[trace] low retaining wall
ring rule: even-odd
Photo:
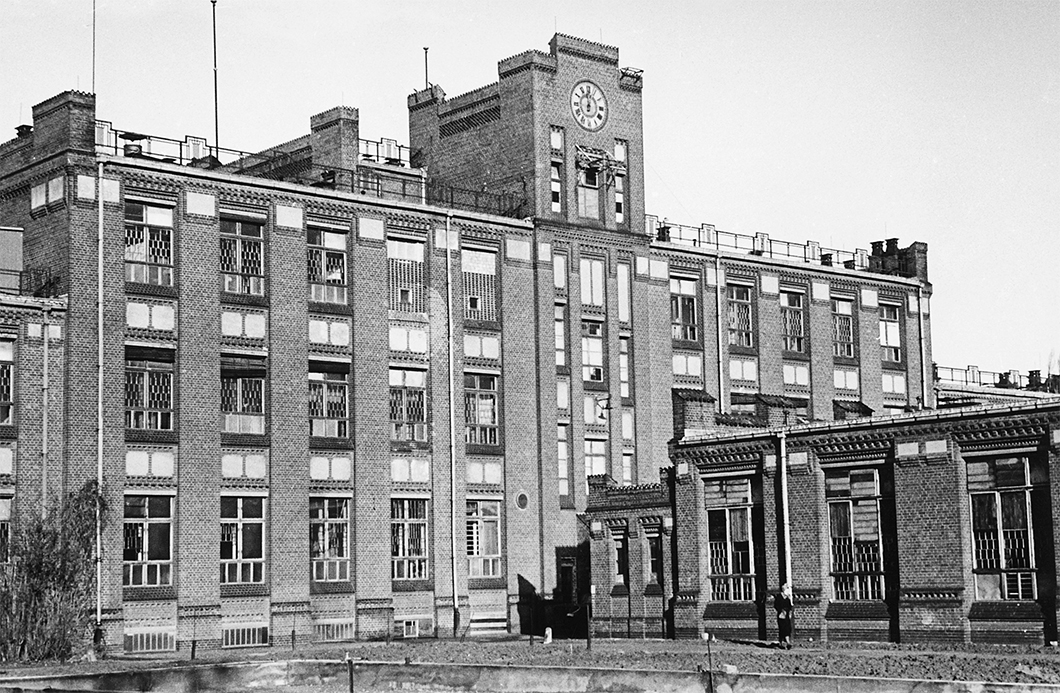
[[[402,690],[432,693],[603,693],[619,691],[623,693],[873,693],[1060,693],[1060,685],[925,681],[893,679],[713,672],[712,678],[705,672],[414,663],[354,662],[353,689],[360,693]],[[346,693],[349,689],[348,669],[344,661],[294,660],[288,661],[202,665],[178,665],[168,668],[102,674],[0,679],[0,693],[20,693],[47,689],[56,693],[70,691],[149,691],[159,693],[188,693],[280,690],[299,686],[323,693]]]

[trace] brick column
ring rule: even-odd
[[[895,505],[897,524],[901,529],[897,537],[900,587],[899,621],[902,642],[968,642],[971,637],[967,614],[973,598],[973,587],[971,579],[970,535],[965,464],[952,453],[928,456],[924,454],[924,446],[919,440],[897,438],[895,449]]]

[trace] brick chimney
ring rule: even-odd
[[[673,435],[675,440],[680,440],[688,436],[702,434],[718,429],[715,420],[715,398],[703,391],[690,389],[673,389],[672,393]]]
[[[95,94],[75,91],[66,91],[32,107],[34,156],[38,159],[67,150],[75,150],[94,154],[95,144]]]
[[[359,156],[359,111],[354,107],[339,106],[311,117],[310,122],[311,131],[310,140],[313,164],[322,167],[346,169],[352,171],[357,168]]]

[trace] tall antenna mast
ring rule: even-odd
[[[96,66],[96,0],[93,0],[92,5],[92,60],[91,81],[92,93],[95,94],[96,90],[95,80]]]
[[[213,32],[213,66],[214,82],[215,138],[214,144],[215,150],[215,155],[219,161],[219,127],[218,104],[218,83],[217,60],[216,10],[217,0],[211,0],[212,6]]]
[[[425,90],[429,90],[430,88],[428,69],[428,53],[429,47],[424,47],[424,58],[425,80]]]

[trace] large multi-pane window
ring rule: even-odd
[[[348,372],[325,370],[310,370],[308,375],[309,381],[309,395],[308,400],[310,427],[310,436],[344,438],[348,437]]]
[[[125,428],[130,429],[157,430],[173,430],[173,361],[145,359],[126,359],[125,382]]]
[[[14,341],[0,340],[0,425],[9,425],[14,423]]]
[[[264,295],[263,241],[262,224],[256,222],[221,219],[220,254],[220,269],[222,276],[224,291],[232,293]]]
[[[826,496],[828,500],[831,553],[831,570],[834,598],[838,600],[881,600],[884,593],[884,560],[881,533],[879,472],[873,469],[826,472]]]
[[[423,242],[393,238],[388,238],[387,243],[388,271],[389,275],[389,309],[406,312],[425,312],[424,250],[425,246]]]
[[[347,233],[310,226],[306,229],[307,239],[307,268],[310,300],[319,302],[343,304],[347,303],[347,282],[346,253]]]
[[[581,324],[582,328],[582,367],[583,381],[590,382],[604,382],[604,356],[603,323],[596,321],[583,320]]]
[[[625,167],[620,170],[615,172],[614,178],[615,188],[615,222],[619,225],[626,223],[626,213],[627,209],[626,192],[626,186],[625,182],[626,178]],[[627,158],[628,146],[626,142],[622,140],[615,140],[614,157],[615,161],[624,164]]]
[[[833,355],[837,357],[853,358],[855,354],[853,318],[853,301],[849,299],[832,297],[831,302],[833,334]]]
[[[883,361],[902,362],[901,349],[900,307],[895,305],[881,304],[879,308],[879,341],[881,349],[881,357]]]
[[[646,537],[648,561],[647,563],[648,573],[646,581],[648,585],[655,585],[662,586],[664,577],[663,562],[663,546],[662,537],[658,529],[646,531]]]
[[[561,304],[557,304],[554,309],[555,356],[557,366],[566,366],[566,331],[565,306]]]
[[[461,258],[465,300],[465,318],[469,320],[497,321],[497,253],[493,251],[465,248],[461,254]]]
[[[805,353],[806,341],[806,319],[804,310],[805,298],[802,293],[785,291],[781,293],[781,306],[783,330],[783,350],[793,352]]]
[[[490,445],[494,446],[499,444],[498,376],[489,374],[465,373],[464,380],[465,414],[465,440],[467,444]]]
[[[401,442],[425,442],[427,438],[426,405],[426,371],[419,370],[391,368],[389,372],[391,440]]]
[[[554,287],[560,293],[566,293],[567,285],[567,254],[560,252],[553,253],[553,271]]]
[[[392,578],[396,580],[417,579],[426,579],[428,575],[428,532],[427,499],[393,498],[391,502]]]
[[[568,438],[568,425],[560,424],[557,428],[557,466],[558,492],[561,506],[569,505],[571,501],[570,476],[570,450]]]
[[[552,161],[550,167],[550,189],[551,211],[557,213],[562,213],[563,181],[563,167],[561,162],[556,161]]]
[[[125,281],[163,286],[171,286],[173,282],[173,208],[130,202],[125,203]]]
[[[620,395],[623,399],[631,397],[630,362],[631,336],[624,335],[619,337],[619,363]]]
[[[753,324],[753,315],[751,301],[752,292],[749,287],[738,285],[730,285],[725,288],[728,300],[729,324],[729,342],[730,346],[754,347]]]
[[[220,540],[220,583],[225,584],[248,583],[262,583],[264,579],[264,498],[251,496],[246,497],[222,496],[220,500],[221,511]]]
[[[632,271],[630,263],[622,261],[616,264],[616,279],[618,294],[618,317],[620,322],[625,323],[630,322],[632,297],[631,292],[631,275]]]
[[[265,433],[265,380],[264,363],[249,359],[233,359],[222,357],[221,392],[222,431],[230,433],[261,434]]]
[[[969,461],[967,468],[972,522],[973,568],[977,600],[1034,600],[1036,577],[1035,550],[1031,518],[1031,484],[1027,457],[1009,457],[996,459]]]
[[[607,470],[607,444],[606,440],[593,439],[585,439],[583,448],[586,483],[586,493],[588,493],[588,477],[596,475],[606,474]]]
[[[670,298],[672,338],[678,340],[697,341],[699,337],[698,329],[697,292],[697,281],[694,279],[678,277],[670,277]]]
[[[310,555],[312,579],[319,582],[328,581],[344,581],[349,579],[350,572],[349,519],[349,499],[334,497],[309,497],[310,521]]]
[[[467,500],[466,505],[466,545],[469,568],[468,573],[469,577],[495,577],[501,575],[500,520],[500,502],[493,500]]]
[[[582,257],[580,263],[581,301],[583,305],[600,307],[604,306],[604,261],[600,259]]]
[[[123,552],[123,585],[129,587],[170,585],[172,581],[172,539],[173,497],[163,495],[129,495],[124,497],[123,528],[124,541]]]
[[[717,601],[750,601],[755,599],[754,584],[755,572],[751,523],[752,498],[750,480],[745,478],[705,481],[705,503],[707,514],[708,551],[711,599]]]

